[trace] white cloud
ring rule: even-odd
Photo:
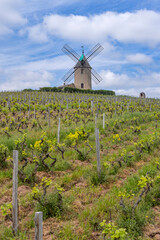
[[[160,87],[152,87],[148,88],[144,88],[134,89],[135,88],[127,89],[121,89],[115,90],[116,94],[117,95],[125,95],[130,96],[139,97],[139,95],[141,92],[145,92],[146,96],[146,97],[151,98],[160,98]]]
[[[156,98],[160,98],[160,86],[159,88],[160,82],[160,73],[152,73],[148,75],[143,75],[138,79],[129,77],[128,75],[124,74],[116,74],[110,71],[104,71],[100,74],[103,78],[103,80],[97,85],[94,84],[94,88],[105,89],[111,89],[115,91],[117,96],[118,95],[126,95],[130,96],[139,97],[140,92],[145,92],[147,97]]]
[[[22,69],[27,71],[31,70],[32,71],[51,71],[62,70],[66,70],[74,66],[74,62],[69,58],[66,56],[60,56],[53,58],[44,60],[36,61],[25,64],[21,66],[19,66],[19,69]]]
[[[11,34],[13,31],[4,25],[2,24],[0,24],[0,36],[3,35]]]
[[[23,71],[16,70],[18,71],[11,71],[9,72],[1,69],[1,75],[5,77],[5,82],[1,82],[0,85],[0,87],[1,91],[14,90],[21,90],[27,88],[37,89],[41,87],[47,86],[51,86],[51,81],[54,81],[54,76],[50,73],[46,71],[39,72],[27,71],[23,70]]]
[[[128,82],[129,81],[129,77],[125,74],[116,74],[112,72],[109,70],[107,71],[101,71],[101,73],[100,74],[103,80],[97,85],[94,84],[93,86],[95,87],[96,86],[99,88],[111,88],[115,87],[117,88],[121,86],[125,86]]]
[[[22,0],[0,0],[0,35],[3,35],[8,34],[13,32],[12,29],[13,27],[17,26],[21,26],[27,23],[27,19],[26,19],[22,16],[21,15],[18,10],[20,5],[24,3],[23,2]]]
[[[44,28],[43,29],[43,25],[39,24],[37,25],[36,25],[30,28],[28,28],[29,38],[33,40],[32,41],[40,43],[43,43],[48,41],[48,37],[46,32]]]
[[[130,89],[121,89],[115,90],[117,96],[118,95],[125,95],[130,96],[139,97],[140,92],[143,92],[141,90],[143,89],[136,89],[132,88]],[[144,93],[144,88],[143,91]]]
[[[152,62],[152,57],[146,55],[141,53],[136,53],[138,54],[129,55],[126,57],[127,61],[131,62],[129,63],[140,64],[147,64]]]
[[[117,40],[121,42],[130,43],[138,43],[145,44],[153,46],[160,43],[160,33],[159,29],[160,23],[160,13],[152,11],[146,10],[141,10],[132,13],[130,12],[120,13],[112,12],[108,12],[101,14],[97,15],[85,16],[74,15],[64,16],[56,14],[54,15],[45,16],[42,24],[46,31],[50,34],[67,40],[76,41],[85,41],[90,42],[105,41],[110,38]],[[31,28],[28,30],[31,31]]]
[[[160,82],[160,73],[155,73],[155,72],[148,74],[144,74],[140,76],[136,77],[130,77],[126,74],[121,74],[113,73],[113,72],[109,70],[107,71],[103,71],[99,74],[102,76],[103,80],[97,85],[93,84],[94,89],[95,88],[104,89],[113,89],[115,90],[117,94],[125,95],[138,96],[139,93],[143,91],[147,93],[147,96],[152,97],[160,97],[160,86],[159,88]]]

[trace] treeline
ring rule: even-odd
[[[28,92],[32,91],[47,92],[59,92],[74,93],[81,93],[94,94],[109,95],[115,95],[115,92],[111,90],[93,90],[87,89],[89,90],[81,89],[73,88],[69,87],[65,87],[62,89],[55,87],[42,87],[44,88],[40,88],[39,90],[27,89],[22,90],[25,91],[30,91]]]
[[[94,90],[86,89],[88,90],[83,89],[79,89],[75,88],[65,87],[63,91],[66,92],[76,92],[80,93],[95,94],[110,95],[115,95],[115,92],[110,90]]]

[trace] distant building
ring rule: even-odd
[[[65,87],[76,88],[74,83],[69,84],[65,84],[64,82],[64,85],[57,87],[60,89],[64,89]]]
[[[139,98],[146,98],[146,96],[144,92],[141,92],[139,96]]]

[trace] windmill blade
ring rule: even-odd
[[[66,44],[65,44],[63,48],[62,49],[63,52],[67,55],[74,61],[76,62],[79,61],[80,57],[71,47]]]
[[[96,84],[100,83],[103,79],[102,78],[93,68],[91,71],[92,79]]]
[[[73,68],[69,70],[62,79],[64,83],[69,83],[72,79],[74,77],[78,74],[78,70],[77,72],[78,68]]]
[[[88,53],[86,56],[87,61],[89,62],[90,61],[100,53],[104,48],[98,43],[93,49],[89,52]]]
[[[76,70],[77,69],[71,68],[64,76],[62,79],[64,83],[69,83],[72,79],[74,77],[74,73]]]

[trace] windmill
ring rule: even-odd
[[[84,48],[82,45],[82,54],[81,56],[74,51],[71,47],[66,44],[64,46],[62,49],[62,51],[74,61],[76,62],[76,65],[67,72],[62,79],[64,81],[64,85],[68,84],[72,79],[74,76],[74,85],[76,88],[85,89],[92,89],[92,80],[97,84],[102,81],[102,79],[100,75],[90,66],[89,62],[100,53],[103,49],[103,48],[99,43],[85,55],[84,52]]]

